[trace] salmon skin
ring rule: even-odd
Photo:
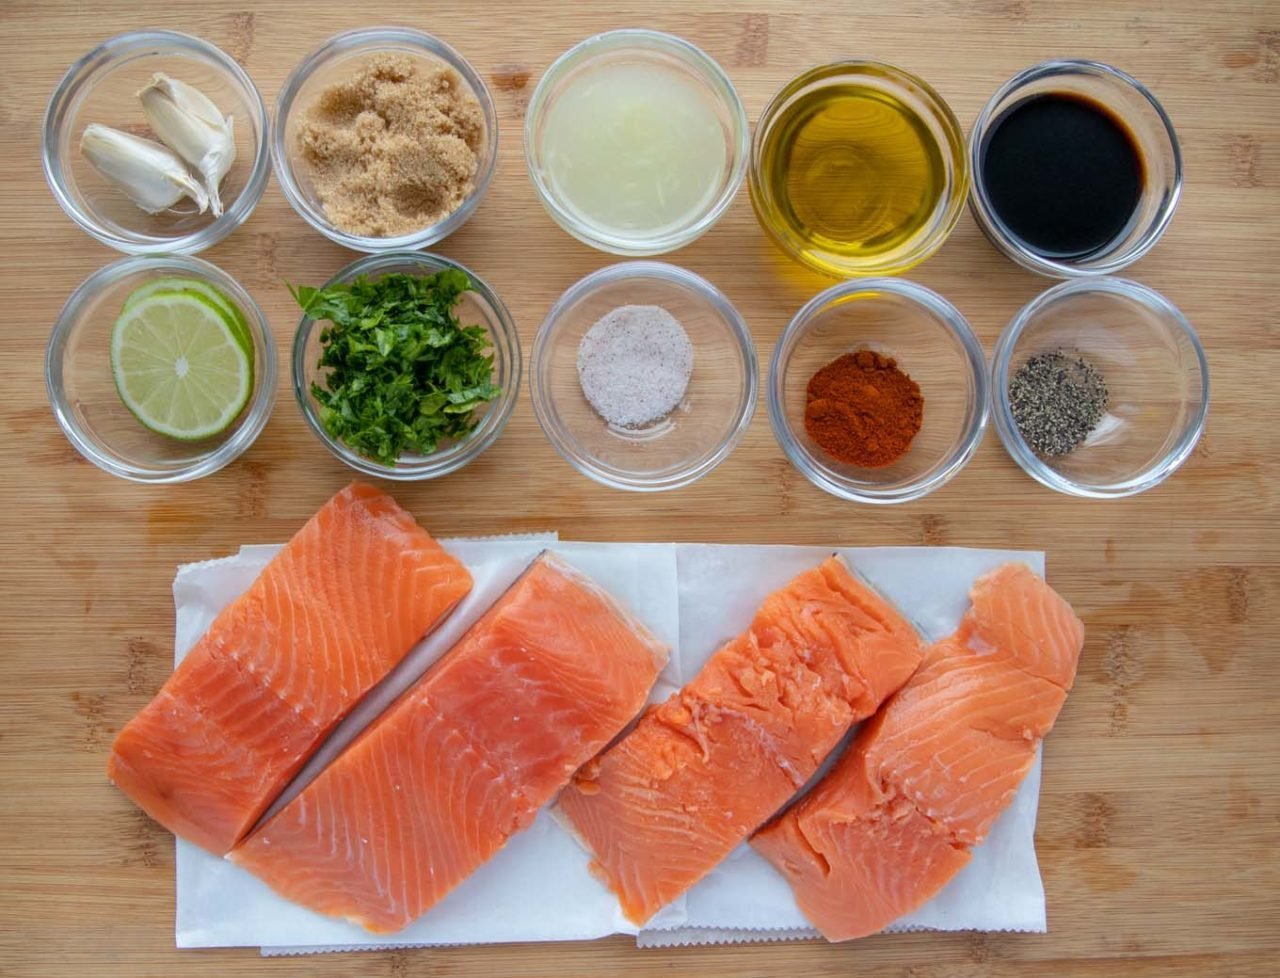
[[[978,580],[971,592],[972,604],[956,633],[931,647],[918,672],[858,733],[846,754],[805,798],[755,835],[751,844],[788,879],[802,912],[829,941],[842,941],[873,934],[927,902],[968,863],[972,848],[982,843],[1034,762],[1037,746],[1053,725],[1073,681],[1084,636],[1083,626],[1068,604],[1023,564],[1007,564]]]
[[[375,933],[396,932],[427,911],[527,825],[567,782],[575,770],[614,738],[642,707],[667,657],[667,648],[587,578],[552,555],[544,554],[463,636],[456,645],[316,779],[229,855],[231,859],[259,876],[283,896],[319,912],[348,919]]]
[[[811,776],[853,723],[867,716],[911,675],[921,660],[921,641],[909,623],[886,601],[855,578],[840,559],[832,557],[765,599],[747,630],[719,649],[690,684],[643,717],[633,730],[579,772],[559,802],[558,812],[593,855],[592,869],[616,895],[626,916],[639,925],[706,875],[755,829],[790,799]]]
[[[247,832],[332,729],[369,690],[471,589],[472,578],[464,566],[445,552],[393,499],[372,487],[356,483],[338,493],[322,507],[265,568],[248,590],[224,609],[149,704],[117,735],[108,764],[107,775],[136,803],[169,830],[219,856],[228,852]]]

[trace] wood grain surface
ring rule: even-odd
[[[573,3],[165,2],[59,4],[2,0],[0,7],[0,331],[0,630],[0,974],[29,976],[312,975],[327,976],[868,975],[920,978],[983,976],[1269,976],[1280,973],[1280,536],[1276,531],[1280,392],[1280,4],[1191,0],[902,0],[898,3],[579,0]],[[923,74],[950,102],[967,129],[993,88],[1020,68],[1052,56],[1093,57],[1128,69],[1158,93],[1182,136],[1187,178],[1182,205],[1163,243],[1128,273],[1170,297],[1197,326],[1208,350],[1214,395],[1205,440],[1174,480],[1140,498],[1106,502],[1072,501],[1033,484],[1005,455],[993,431],[962,475],[930,498],[894,508],[855,507],[822,494],[787,464],[760,409],[736,454],[696,486],[646,497],[599,488],[562,463],[538,430],[525,393],[502,440],[468,470],[436,482],[394,487],[396,496],[439,535],[553,528],[586,539],[997,546],[1045,549],[1052,582],[1084,616],[1089,634],[1078,683],[1047,746],[1038,846],[1048,897],[1048,935],[930,934],[883,936],[840,947],[817,943],[638,951],[625,937],[584,944],[501,946],[263,961],[253,949],[180,953],[173,948],[173,842],[105,781],[104,762],[112,735],[156,690],[171,668],[171,580],[177,563],[230,553],[241,543],[283,541],[350,475],[306,430],[281,369],[281,396],[262,438],[238,463],[196,484],[149,488],[114,479],[82,460],[59,433],[45,399],[41,359],[50,325],[71,289],[115,255],[86,237],[57,208],[39,171],[39,126],[46,99],[68,64],[104,37],[147,24],[187,30],[220,45],[245,64],[270,104],[291,66],[334,31],[383,23],[407,24],[443,35],[492,82],[503,128],[497,179],[473,219],[437,249],[479,271],[506,297],[526,348],[554,297],[584,273],[613,261],[564,235],[540,209],[524,173],[520,121],[532,84],[555,55],[590,33],[623,25],[665,28],[698,43],[729,70],[753,121],[774,89],[807,65],[844,56],[879,57]],[[743,190],[715,230],[670,259],[710,278],[741,308],[765,362],[789,316],[825,282],[782,259],[758,228]],[[274,184],[247,225],[204,255],[242,281],[268,313],[282,352],[298,318],[282,282],[320,282],[354,257],[318,236],[293,213]],[[967,215],[942,251],[910,275],[948,296],[970,319],[989,352],[1008,317],[1048,284],[995,254]]]

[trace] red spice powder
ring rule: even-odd
[[[917,383],[897,367],[896,361],[869,350],[862,350],[840,357],[818,370],[808,382],[804,427],[812,439],[829,455],[840,462],[871,468],[887,466],[905,454],[922,424],[924,401]]]

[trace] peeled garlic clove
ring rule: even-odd
[[[170,208],[185,196],[194,200],[202,214],[209,208],[209,199],[203,187],[191,176],[182,160],[163,145],[96,123],[86,126],[80,144],[82,154],[95,168],[127,194],[141,209],[154,214]]]
[[[236,153],[231,116],[224,117],[213,102],[195,87],[161,73],[156,73],[150,83],[138,92],[146,118],[158,137],[196,170],[203,180],[214,216],[220,216],[223,210],[218,187],[234,162]]]

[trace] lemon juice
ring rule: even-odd
[[[683,228],[712,206],[724,181],[727,159],[727,133],[707,91],[692,77],[663,65],[625,62],[600,66],[570,78],[549,109],[542,135],[544,177],[554,195],[578,219],[598,232],[624,237],[655,236]]]

